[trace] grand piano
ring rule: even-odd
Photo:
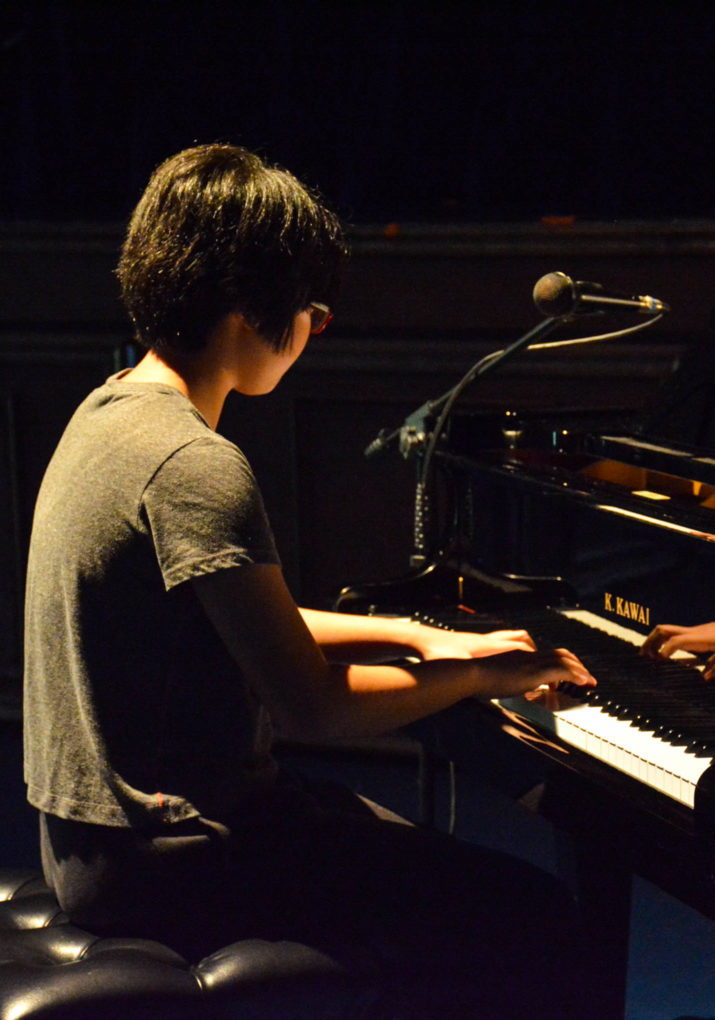
[[[610,977],[603,987],[603,1018],[624,1016],[631,878],[636,872],[715,919],[715,687],[702,680],[702,662],[691,655],[658,662],[639,654],[644,638],[658,622],[694,624],[715,618],[715,456],[710,450],[649,433],[641,423],[627,432],[619,422],[508,413],[496,415],[455,415],[435,455],[433,518],[434,545],[426,561],[402,577],[343,588],[336,607],[345,611],[406,614],[445,627],[484,631],[505,626],[527,627],[540,647],[568,647],[582,658],[599,683],[595,689],[548,692],[536,699],[512,698],[486,703],[469,699],[413,729],[430,752],[499,782],[493,751],[521,764],[524,776],[523,802],[550,820],[563,841],[568,873],[580,896],[592,935],[594,964]]]

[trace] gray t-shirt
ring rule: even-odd
[[[250,563],[278,563],[278,556],[258,488],[247,461],[236,446],[212,431],[188,399],[175,388],[161,384],[124,382],[114,375],[83,402],[70,422],[47,469],[37,501],[28,563],[25,633],[25,776],[32,805],[66,819],[121,826],[230,814],[257,784],[271,783],[275,774],[268,719],[200,606],[189,580],[199,575]]]

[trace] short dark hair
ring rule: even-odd
[[[238,311],[272,348],[280,352],[289,343],[295,315],[314,301],[333,305],[347,251],[344,235],[337,217],[325,207],[321,199],[286,170],[270,166],[245,149],[223,144],[211,144],[190,148],[166,160],[155,171],[132,216],[117,268],[124,303],[135,327],[138,342],[157,351],[188,353],[200,350],[217,324],[229,313]]]

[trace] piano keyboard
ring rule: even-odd
[[[715,757],[715,686],[704,682],[690,655],[680,656],[692,661],[654,660],[638,655],[644,635],[583,610],[556,610],[520,615],[514,620],[463,619],[455,625],[460,629],[487,630],[506,626],[527,628],[539,647],[566,647],[579,656],[598,682],[597,688],[582,689],[569,686],[568,692],[545,692],[532,701],[522,697],[498,699],[495,703],[526,721],[690,808],[694,807],[696,785]]]
[[[576,625],[546,627],[565,639],[557,643],[576,651],[599,682],[599,686],[582,692],[574,688],[573,695],[550,691],[532,701],[519,697],[498,700],[498,704],[580,750],[693,809],[696,786],[715,756],[715,718],[704,709],[711,692],[696,668],[673,661],[654,661],[640,657],[635,649],[630,656],[624,646],[641,647],[643,635],[585,611],[569,610],[552,614]],[[600,637],[588,641],[587,629],[617,642],[616,654],[607,655]],[[591,643],[600,650],[591,652]]]

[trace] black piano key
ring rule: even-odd
[[[715,757],[715,685],[706,685],[700,672],[689,663],[676,660],[655,660],[641,656],[638,649],[615,637],[553,612],[541,611],[512,619],[482,618],[478,629],[468,620],[461,619],[459,629],[484,630],[522,627],[528,630],[539,647],[567,647],[577,654],[597,679],[598,687],[586,689],[567,684],[563,688],[572,697],[585,700],[640,729],[689,750],[698,757]]]
[[[483,631],[513,627],[525,627],[540,647],[568,647],[579,656],[598,681],[598,687],[585,689],[567,685],[567,691],[572,697],[585,699],[617,717],[647,732],[655,733],[680,745],[691,747],[701,754],[715,753],[715,685],[708,686],[697,669],[677,660],[654,660],[641,656],[638,649],[615,637],[553,612],[542,611],[510,619],[482,616],[476,623],[468,613],[457,621],[457,628]],[[423,620],[453,626],[454,620]]]

